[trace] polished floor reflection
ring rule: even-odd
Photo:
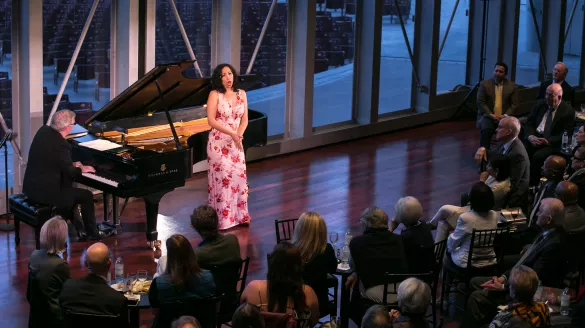
[[[359,233],[358,218],[364,207],[376,204],[393,216],[395,202],[400,196],[411,195],[419,198],[424,206],[426,216],[431,216],[442,204],[458,202],[460,193],[466,190],[477,178],[472,156],[478,144],[478,134],[473,122],[447,122],[330,146],[248,164],[248,175],[251,188],[249,203],[252,220],[252,226],[228,230],[239,238],[243,256],[250,256],[249,280],[261,278],[266,274],[265,256],[275,245],[274,220],[297,217],[304,210],[318,211],[326,220],[330,231]],[[34,249],[33,230],[25,226],[22,230],[20,247],[14,247],[14,233],[0,232],[0,307],[4,310],[0,320],[0,327],[27,327],[29,306],[26,300],[27,270],[29,255]],[[114,259],[122,255],[127,274],[143,269],[154,274],[156,264],[152,251],[146,250],[144,211],[142,201],[132,199],[122,215],[123,232],[105,241],[111,249]],[[201,239],[190,226],[189,215],[194,207],[205,202],[207,194],[206,174],[199,174],[183,187],[165,196],[161,203],[158,227],[159,237],[163,241],[174,233],[185,234],[195,246]],[[86,272],[82,257],[89,243],[70,243],[66,256],[74,277],[83,276]],[[143,310],[141,316],[143,328],[149,326],[152,316],[149,311]],[[103,209],[99,206],[96,210],[99,219]]]

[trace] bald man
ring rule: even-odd
[[[531,161],[531,184],[536,186],[540,177],[540,169],[544,161],[549,155],[560,151],[563,133],[566,131],[571,136],[575,125],[575,112],[567,103],[562,101],[563,90],[559,84],[551,84],[546,91],[547,98],[536,102],[530,115],[524,125],[525,146]]]
[[[120,293],[111,288],[107,283],[106,277],[111,265],[111,261],[108,247],[102,243],[96,243],[87,248],[85,263],[88,269],[89,274],[83,278],[71,279],[65,283],[61,292],[60,299],[61,307],[63,311],[69,310],[70,312],[103,315],[121,316],[121,320],[125,320],[126,314],[125,297]]]
[[[556,197],[563,202],[565,210],[565,219],[563,225],[564,230],[567,232],[577,232],[585,230],[585,211],[578,205],[579,189],[577,185],[568,181],[563,181],[558,184],[555,190]]]
[[[555,189],[559,183],[563,180],[563,176],[566,165],[566,161],[564,157],[555,155],[551,155],[546,159],[542,168],[542,175],[547,181],[539,187],[534,197],[532,209],[529,219],[529,225],[534,225],[538,210],[542,200],[548,198],[555,198]]]
[[[566,78],[568,74],[568,67],[562,62],[558,62],[553,69],[553,74],[552,78],[541,82],[537,100],[546,98],[546,90],[551,84],[555,83],[560,84],[563,90],[563,95],[562,100],[570,104],[573,102],[574,92],[574,88],[566,82]]]

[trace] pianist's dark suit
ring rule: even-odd
[[[89,190],[72,187],[72,182],[75,177],[81,174],[81,169],[73,166],[70,144],[63,138],[59,132],[48,126],[42,126],[35,135],[30,148],[27,167],[25,172],[23,184],[23,193],[35,202],[56,206],[64,216],[73,220],[72,209],[75,204],[80,204],[86,231],[89,236],[96,236],[95,212],[93,201],[93,195]]]

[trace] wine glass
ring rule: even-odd
[[[138,270],[137,273],[137,279],[142,283],[144,283],[147,279],[147,271],[145,270]]]
[[[335,245],[338,240],[339,237],[337,232],[329,232],[329,239],[332,245]]]
[[[133,294],[132,290],[135,282],[136,282],[136,274],[128,274],[126,279],[124,288],[124,292],[129,294],[131,295]]]
[[[339,316],[331,316],[330,319],[330,327],[333,328],[337,328],[341,327],[341,320]]]

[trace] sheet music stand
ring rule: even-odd
[[[5,199],[6,213],[0,215],[0,217],[4,216],[6,218],[6,222],[0,224],[0,231],[10,231],[14,230],[14,224],[9,222],[11,214],[9,210],[9,201],[8,178],[8,142],[12,137],[12,130],[7,130],[4,136],[0,142],[0,148],[4,147],[4,161],[5,169],[4,167],[5,179]]]

